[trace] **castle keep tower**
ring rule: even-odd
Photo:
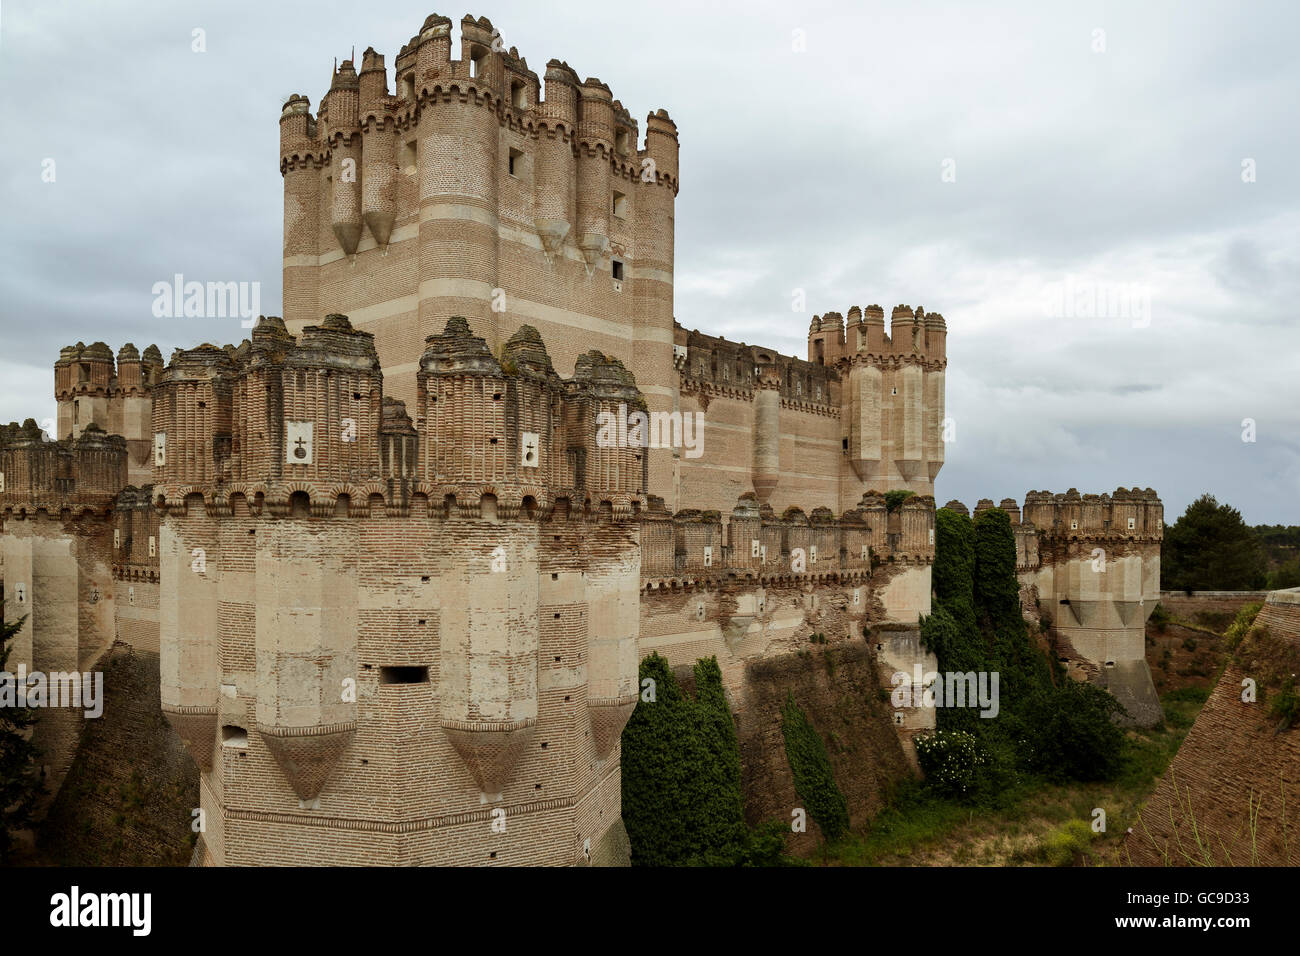
[[[358,73],[350,59],[338,66],[315,117],[305,96],[293,95],[282,108],[280,165],[284,180],[284,312],[287,330],[297,335],[326,312],[347,312],[356,327],[372,333],[389,394],[414,406],[418,368],[413,359],[450,314],[462,315],[494,354],[524,323],[539,329],[559,370],[567,375],[591,347],[620,358],[642,383],[649,408],[672,409],[673,273],[673,213],[678,184],[677,128],[663,109],[647,116],[644,146],[638,149],[639,126],[602,81],[580,78],[565,62],[551,60],[540,78],[485,18],[462,20],[459,59],[452,59],[451,20],[434,14],[399,52],[394,63],[395,91],[389,93],[384,56],[367,48]],[[653,448],[649,454],[649,480],[665,483],[671,478],[671,455]]]
[[[889,335],[885,331],[883,310],[876,304],[861,310],[854,306],[849,312],[847,328],[837,312],[813,320],[809,334],[809,361],[835,368],[842,384],[840,403],[849,462],[856,476],[869,487],[910,490],[923,494],[933,494],[934,480],[944,461],[943,425],[945,412],[946,326],[942,315],[900,305],[892,310]]]
[[[162,709],[200,764],[206,862],[220,864],[529,864],[598,861],[621,855],[619,735],[637,700],[637,635],[644,464],[636,448],[598,446],[595,416],[620,402],[645,407],[630,372],[596,351],[581,357],[572,380],[559,377],[536,329],[521,327],[496,355],[463,317],[452,318],[416,358],[416,418],[386,395],[373,338],[336,313],[294,338],[278,318],[265,318],[239,348],[204,346],[175,354],[154,391],[154,496],[160,519]]]

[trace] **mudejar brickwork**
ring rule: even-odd
[[[673,318],[674,208],[679,188],[677,127],[662,108],[649,113],[642,130],[605,84],[552,59],[540,78],[485,19],[464,18],[455,59],[450,20],[434,14],[396,55],[391,78],[379,52],[337,65],[315,115],[308,97],[294,94],[280,112],[280,170],[284,181],[283,318],[263,316],[243,343],[160,351],[81,344],[64,349],[55,367],[58,441],[44,441],[33,423],[0,433],[3,568],[7,616],[31,615],[16,655],[29,663],[94,659],[117,638],[159,656],[161,709],[198,763],[204,828],[197,860],[209,864],[569,864],[626,862],[628,841],[620,819],[620,733],[641,696],[637,662],[653,651],[679,666],[716,654],[733,711],[750,706],[750,665],[798,651],[815,631],[830,642],[866,640],[883,676],[935,663],[919,642],[918,621],[930,611],[936,480],[944,459],[947,322],[935,311],[874,305],[812,318],[806,360],[688,330]],[[1116,494],[1098,505],[1050,499],[1027,499],[1022,584],[1072,610],[1055,618],[1086,678],[1128,659],[1158,561],[1159,503],[1153,492]],[[698,450],[602,438],[601,419],[634,413],[704,422]],[[1078,511],[1090,535],[1135,536],[1101,586],[1078,570],[1083,544],[1061,529]],[[893,715],[904,748],[935,716],[918,708]],[[53,749],[65,767],[76,736],[66,732]]]

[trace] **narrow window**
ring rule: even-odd
[[[520,150],[510,147],[508,159],[508,171],[511,176],[517,176],[519,169],[519,163],[522,159],[523,154]]]
[[[615,191],[613,194],[613,213],[616,217],[625,219],[627,215],[627,196],[623,193]]]
[[[527,105],[524,82],[518,81],[513,81],[511,87],[511,103],[517,109],[526,109]]]
[[[414,102],[416,98],[415,85],[415,78],[413,72],[405,76],[403,80],[404,98],[409,102]]]
[[[429,679],[428,666],[380,666],[380,685],[397,684],[410,684],[427,683]]]
[[[624,277],[624,263],[616,259],[612,261],[612,275],[614,280],[618,281],[622,281]]]

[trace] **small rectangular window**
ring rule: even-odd
[[[626,194],[615,191],[613,194],[613,213],[616,217],[625,219],[627,215],[627,198]]]
[[[519,171],[519,164],[524,154],[519,149],[510,148],[508,158],[508,171],[511,176],[517,176]]]
[[[624,263],[616,259],[612,261],[612,275],[614,280],[618,281],[622,281],[624,277]]]
[[[427,683],[429,679],[428,666],[380,666],[380,684],[408,684]]]

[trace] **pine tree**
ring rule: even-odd
[[[14,832],[23,829],[30,823],[37,799],[44,790],[36,760],[40,751],[31,743],[29,731],[36,719],[30,707],[6,706],[7,698],[0,706],[0,862],[7,862],[12,849]],[[9,642],[22,628],[25,617],[11,623],[0,622],[0,680],[15,681],[7,668],[11,650]]]
[[[1184,514],[1165,530],[1161,559],[1162,588],[1169,590],[1252,590],[1265,586],[1266,562],[1258,535],[1246,525],[1238,510],[1226,504],[1220,505],[1212,495],[1206,493],[1189,505]]]

